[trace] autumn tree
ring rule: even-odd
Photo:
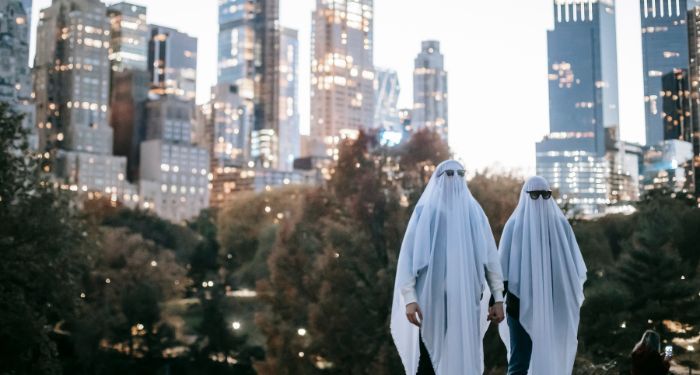
[[[42,175],[41,167],[47,160],[33,154],[27,143],[26,133],[21,124],[21,116],[11,111],[7,103],[0,103],[0,223],[0,321],[0,373],[17,374],[57,374],[61,372],[56,343],[56,335],[62,322],[73,315],[79,296],[80,279],[85,269],[84,245],[85,229],[74,207],[66,196],[55,188]]]

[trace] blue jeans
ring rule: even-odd
[[[510,337],[510,348],[511,354],[508,366],[508,375],[526,375],[529,368],[532,350],[532,342],[530,337],[526,330],[523,328],[518,319],[513,318],[510,314],[507,314],[507,323],[509,327]]]

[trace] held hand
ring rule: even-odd
[[[487,319],[489,321],[495,322],[497,324],[501,323],[504,319],[503,303],[502,302],[498,302],[489,308],[489,313]]]
[[[423,318],[422,313],[418,304],[414,302],[406,305],[406,315],[409,322],[420,328]]]

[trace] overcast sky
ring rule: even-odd
[[[552,0],[504,0],[494,1],[472,0],[375,0],[374,45],[375,66],[397,69],[402,87],[400,105],[410,108],[412,100],[412,65],[422,40],[435,39],[441,42],[448,72],[450,146],[470,169],[489,167],[534,173],[534,145],[548,130],[548,108],[546,30],[552,26]],[[217,30],[217,0],[134,0],[139,4],[148,6],[148,22],[174,27],[198,38],[198,102],[207,101],[210,86],[216,82]],[[624,140],[644,142],[643,95],[639,6],[638,0],[617,0],[618,57],[621,131]],[[315,6],[315,0],[281,0],[281,25],[299,30],[300,46],[300,107],[302,132],[308,133],[309,109],[309,68],[311,13]],[[49,6],[52,0],[34,0],[33,23],[35,27],[39,9]]]

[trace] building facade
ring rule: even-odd
[[[113,151],[115,155],[127,157],[127,178],[133,182],[138,179],[140,162],[140,143],[145,140],[146,124],[146,103],[148,99],[148,90],[150,82],[150,77],[148,71],[138,70],[112,71],[110,101],[110,123],[113,129]]]
[[[40,147],[49,151],[53,161],[53,172],[58,182],[72,190],[103,194],[115,201],[127,196],[135,197],[134,189],[126,180],[126,157],[113,156],[113,132],[108,123],[108,104],[110,69],[109,58],[110,27],[105,5],[97,0],[54,0],[51,6],[41,11],[37,34],[37,52],[35,62],[35,84],[37,119]]]
[[[642,48],[644,79],[644,90],[646,133],[646,144],[653,145],[667,139],[680,139],[670,136],[677,133],[683,133],[689,118],[688,97],[689,90],[687,77],[689,68],[687,12],[687,0],[667,1],[656,1],[640,0]],[[676,79],[677,75],[686,77],[686,79]],[[684,108],[677,112],[676,107]]]
[[[293,61],[285,61],[290,46],[295,49],[290,57],[294,59],[298,50],[295,32],[282,30],[279,24],[279,0],[224,0],[219,2],[219,23],[218,84],[225,86],[234,85],[241,98],[252,100],[254,106],[252,115],[253,126],[249,135],[251,143],[246,146],[252,149],[245,152],[251,157],[253,162],[267,168],[286,168],[289,139],[284,139],[288,132],[285,128],[290,123],[285,117],[287,104],[286,99],[290,97],[286,87],[296,85],[296,77],[289,83],[284,83],[291,73],[281,73],[283,68],[292,68]]]
[[[695,194],[700,202],[700,1],[696,0],[688,0],[688,29],[689,51],[690,79],[691,121],[691,139],[693,150],[693,160],[692,164],[693,174],[690,180],[694,181],[695,190]]]
[[[644,153],[643,160],[644,165],[642,178],[641,182],[643,191],[646,192],[657,190],[673,193],[692,193],[691,187],[693,183],[692,178],[687,172],[691,168],[693,161],[693,151],[692,144],[687,142],[674,139],[664,141],[647,147]]]
[[[324,156],[334,159],[338,158],[338,144],[342,138],[357,136],[358,132],[372,127],[374,122],[374,81],[376,77],[373,60],[373,20],[374,12],[372,0],[318,0],[312,18],[311,103],[311,130],[313,146],[310,151],[316,156]]]
[[[614,163],[621,158],[614,152],[619,152],[617,58],[614,2],[610,0],[601,0],[586,2],[555,0],[553,4],[554,18],[554,28],[548,32],[549,107],[550,133],[536,145],[536,165],[537,173],[549,180],[553,188],[559,191],[561,200],[566,201],[584,214],[598,214],[603,212],[607,204],[611,202],[614,189],[611,185],[611,170],[618,170]]]
[[[148,64],[151,82],[151,93],[158,95],[174,95],[194,101],[196,97],[197,43],[197,39],[177,30],[163,26],[151,25],[148,49]]]
[[[293,168],[294,159],[300,156],[301,150],[299,104],[299,43],[297,30],[286,28],[281,29],[279,68],[279,144],[277,169],[290,172]]]
[[[375,111],[373,129],[382,130],[393,132],[398,131],[400,127],[400,119],[398,105],[398,100],[400,92],[400,86],[397,71],[390,69],[380,69],[376,69],[375,88]]]
[[[423,41],[421,51],[414,61],[413,86],[413,117],[412,121],[414,130],[429,129],[437,132],[446,142],[448,139],[448,108],[447,73],[444,68],[444,57],[440,50],[440,45],[438,41]]]
[[[0,13],[4,15],[0,19],[0,35],[2,35],[0,43],[0,101],[10,104],[11,108],[18,113],[24,115],[23,122],[23,127],[29,131],[29,139],[30,147],[34,149],[38,146],[38,141],[35,128],[35,111],[32,92],[32,75],[28,65],[29,45],[29,32],[31,9],[25,8],[26,3],[31,7],[31,1],[7,0],[0,0]]]
[[[140,144],[145,138],[145,105],[150,85],[150,79],[148,63],[148,48],[150,29],[147,23],[147,11],[145,7],[125,2],[119,2],[108,7],[107,12],[110,23],[110,39],[109,56],[111,68],[110,89],[110,123],[114,131],[114,154],[127,157],[127,178],[132,182],[138,180],[140,161]]]
[[[193,138],[195,132],[196,108],[195,101],[197,40],[177,30],[151,25],[148,60],[150,88],[145,105],[145,124],[143,133],[144,141],[140,143],[140,156],[139,179],[142,199],[157,215],[175,222],[181,222],[196,217],[201,211],[209,206],[210,157],[208,149],[195,145]]]
[[[146,7],[125,2],[119,2],[108,7],[107,11],[110,22],[110,37],[109,57],[112,71],[117,72],[121,72],[125,70],[134,70],[147,71],[149,34],[149,28],[147,22],[147,11]]]

